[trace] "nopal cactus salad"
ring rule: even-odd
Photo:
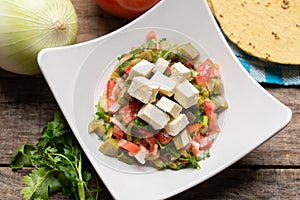
[[[178,44],[173,44],[165,38],[158,40],[155,32],[148,32],[145,43],[121,55],[107,83],[105,91],[99,100],[94,120],[89,123],[89,132],[98,134],[103,141],[98,150],[105,155],[110,156],[128,164],[151,165],[159,169],[168,168],[176,170],[189,167],[200,168],[199,161],[211,156],[209,151],[220,130],[218,119],[219,114],[228,108],[228,104],[224,96],[224,90],[219,66],[210,59],[201,60],[199,51],[192,43]]]

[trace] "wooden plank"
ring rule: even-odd
[[[0,164],[6,164],[10,162],[11,154],[20,146],[27,142],[31,144],[36,144],[36,143],[41,131],[46,125],[48,121],[52,120],[54,111],[60,111],[44,79],[0,79],[0,142],[1,146],[0,151]]]
[[[172,198],[172,200],[191,199],[197,198],[198,199],[238,199],[236,200],[245,199],[300,199],[300,169],[229,169],[199,185]]]
[[[77,44],[78,43],[96,38],[117,29],[121,27],[129,22],[129,20],[121,19],[113,16],[107,13],[100,8],[96,5],[94,0],[84,0],[86,1],[78,0],[72,0],[75,9],[78,16],[79,28],[79,32],[77,40]]]
[[[226,170],[206,181],[169,199],[171,200],[194,199],[213,199],[217,200],[230,199],[234,200],[247,199],[300,199],[300,169],[251,169],[231,168]],[[2,167],[0,170],[0,194],[5,195],[0,199],[13,200],[21,198],[20,191],[21,187],[23,187],[22,176],[28,173],[28,170],[23,170],[16,172],[11,171],[11,169]],[[112,198],[108,191],[105,188],[101,194],[101,200],[111,200]],[[69,198],[59,195],[51,196],[50,200],[61,200]]]

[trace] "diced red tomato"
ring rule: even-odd
[[[215,63],[211,61],[213,60],[208,59],[203,62],[203,63],[199,65],[195,65],[194,67],[197,72],[199,72],[199,74],[203,79],[206,83],[210,78],[220,78],[221,76],[221,75],[219,67],[220,66]]]
[[[125,133],[116,125],[114,125],[113,130],[113,135],[118,139],[122,139],[123,138]]]
[[[129,74],[133,66],[129,65],[125,67],[124,71],[128,74]]]
[[[198,133],[193,137],[193,141],[194,141],[200,144],[204,144],[202,143],[206,141],[203,141],[208,138],[204,136],[203,136],[199,133]],[[206,145],[199,148],[201,150],[207,150],[211,148],[209,147],[211,147],[214,140],[212,139],[206,142],[208,143]],[[192,151],[194,150],[192,149],[191,149]],[[195,153],[194,155],[196,155]],[[196,153],[196,150],[195,151]]]
[[[213,113],[209,122],[208,127],[209,133],[213,133],[221,131],[220,130],[219,125],[217,119],[218,121],[218,115],[215,113]]]
[[[161,131],[162,132],[158,132],[155,136],[158,141],[162,144],[165,145],[169,143],[173,138],[172,136],[165,132]]]
[[[199,130],[203,125],[201,123],[198,123],[194,124],[188,125],[186,129],[189,134],[193,133]]]
[[[208,118],[210,121],[214,112],[214,106],[212,101],[208,99],[205,99],[204,104],[204,112],[207,117],[208,115]]]
[[[190,151],[191,151],[193,155],[197,156],[199,154],[200,150],[193,145],[190,146]]]
[[[149,31],[151,32],[148,32],[146,37],[148,41],[149,40],[156,39],[156,33],[153,31]]]
[[[216,132],[220,131],[218,123],[217,119],[218,121],[218,116],[214,111],[214,106],[213,102],[209,100],[205,100],[204,103],[204,112],[206,116],[207,114],[209,121],[208,127],[209,129],[209,133]]]
[[[204,135],[203,137],[199,131],[198,133],[195,133],[197,134],[193,137],[193,141],[194,141],[200,144],[203,140],[204,139]]]
[[[110,97],[108,99],[107,106],[107,110],[110,110],[111,106],[115,103],[115,100]],[[109,111],[110,115],[112,112]]]
[[[134,102],[129,102],[129,104],[128,104],[122,108],[120,109],[119,113],[122,117],[123,120],[126,124],[137,118],[137,114],[143,105],[143,104],[140,103],[136,101]]]
[[[139,152],[141,148],[137,145],[133,143],[123,139],[121,139],[118,143],[120,146],[122,148],[133,154],[135,154]]]
[[[205,80],[199,73],[197,76],[193,76],[193,78],[195,81],[196,85],[201,85],[203,89],[204,88],[205,88],[207,84],[207,80],[206,82]]]
[[[116,84],[116,82],[114,80],[110,79],[107,83],[106,94],[107,98],[111,97],[112,96],[112,92]]]

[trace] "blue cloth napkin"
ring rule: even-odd
[[[300,85],[300,65],[286,65],[274,63],[263,61],[259,59],[249,55],[245,53],[238,47],[235,44],[231,43],[228,39],[228,42],[233,51],[241,63],[244,67],[257,82],[261,83],[265,83],[281,85]]]

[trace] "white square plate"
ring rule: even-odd
[[[120,29],[99,38],[86,42],[70,46],[42,50],[37,58],[43,74],[51,89],[62,111],[84,151],[99,175],[115,199],[164,199],[176,194],[204,181],[237,161],[268,139],[289,123],[292,115],[291,110],[274,98],[267,92],[249,75],[236,58],[227,44],[207,5],[205,0],[187,0],[183,1],[163,0],[146,13]],[[96,136],[88,134],[88,123],[92,120],[95,110],[94,106],[100,94],[104,90],[105,84],[112,70],[111,65],[121,53],[128,51],[132,47],[144,42],[146,33],[151,30],[155,31],[159,38],[164,37],[174,42],[192,41],[200,48],[205,49],[206,55],[221,66],[225,90],[225,96],[229,104],[229,109],[225,111],[221,131],[216,143],[213,147],[210,158],[200,162],[201,170],[187,169],[178,171],[166,170],[157,170],[126,165],[114,159],[103,156],[98,150],[99,142]]]

